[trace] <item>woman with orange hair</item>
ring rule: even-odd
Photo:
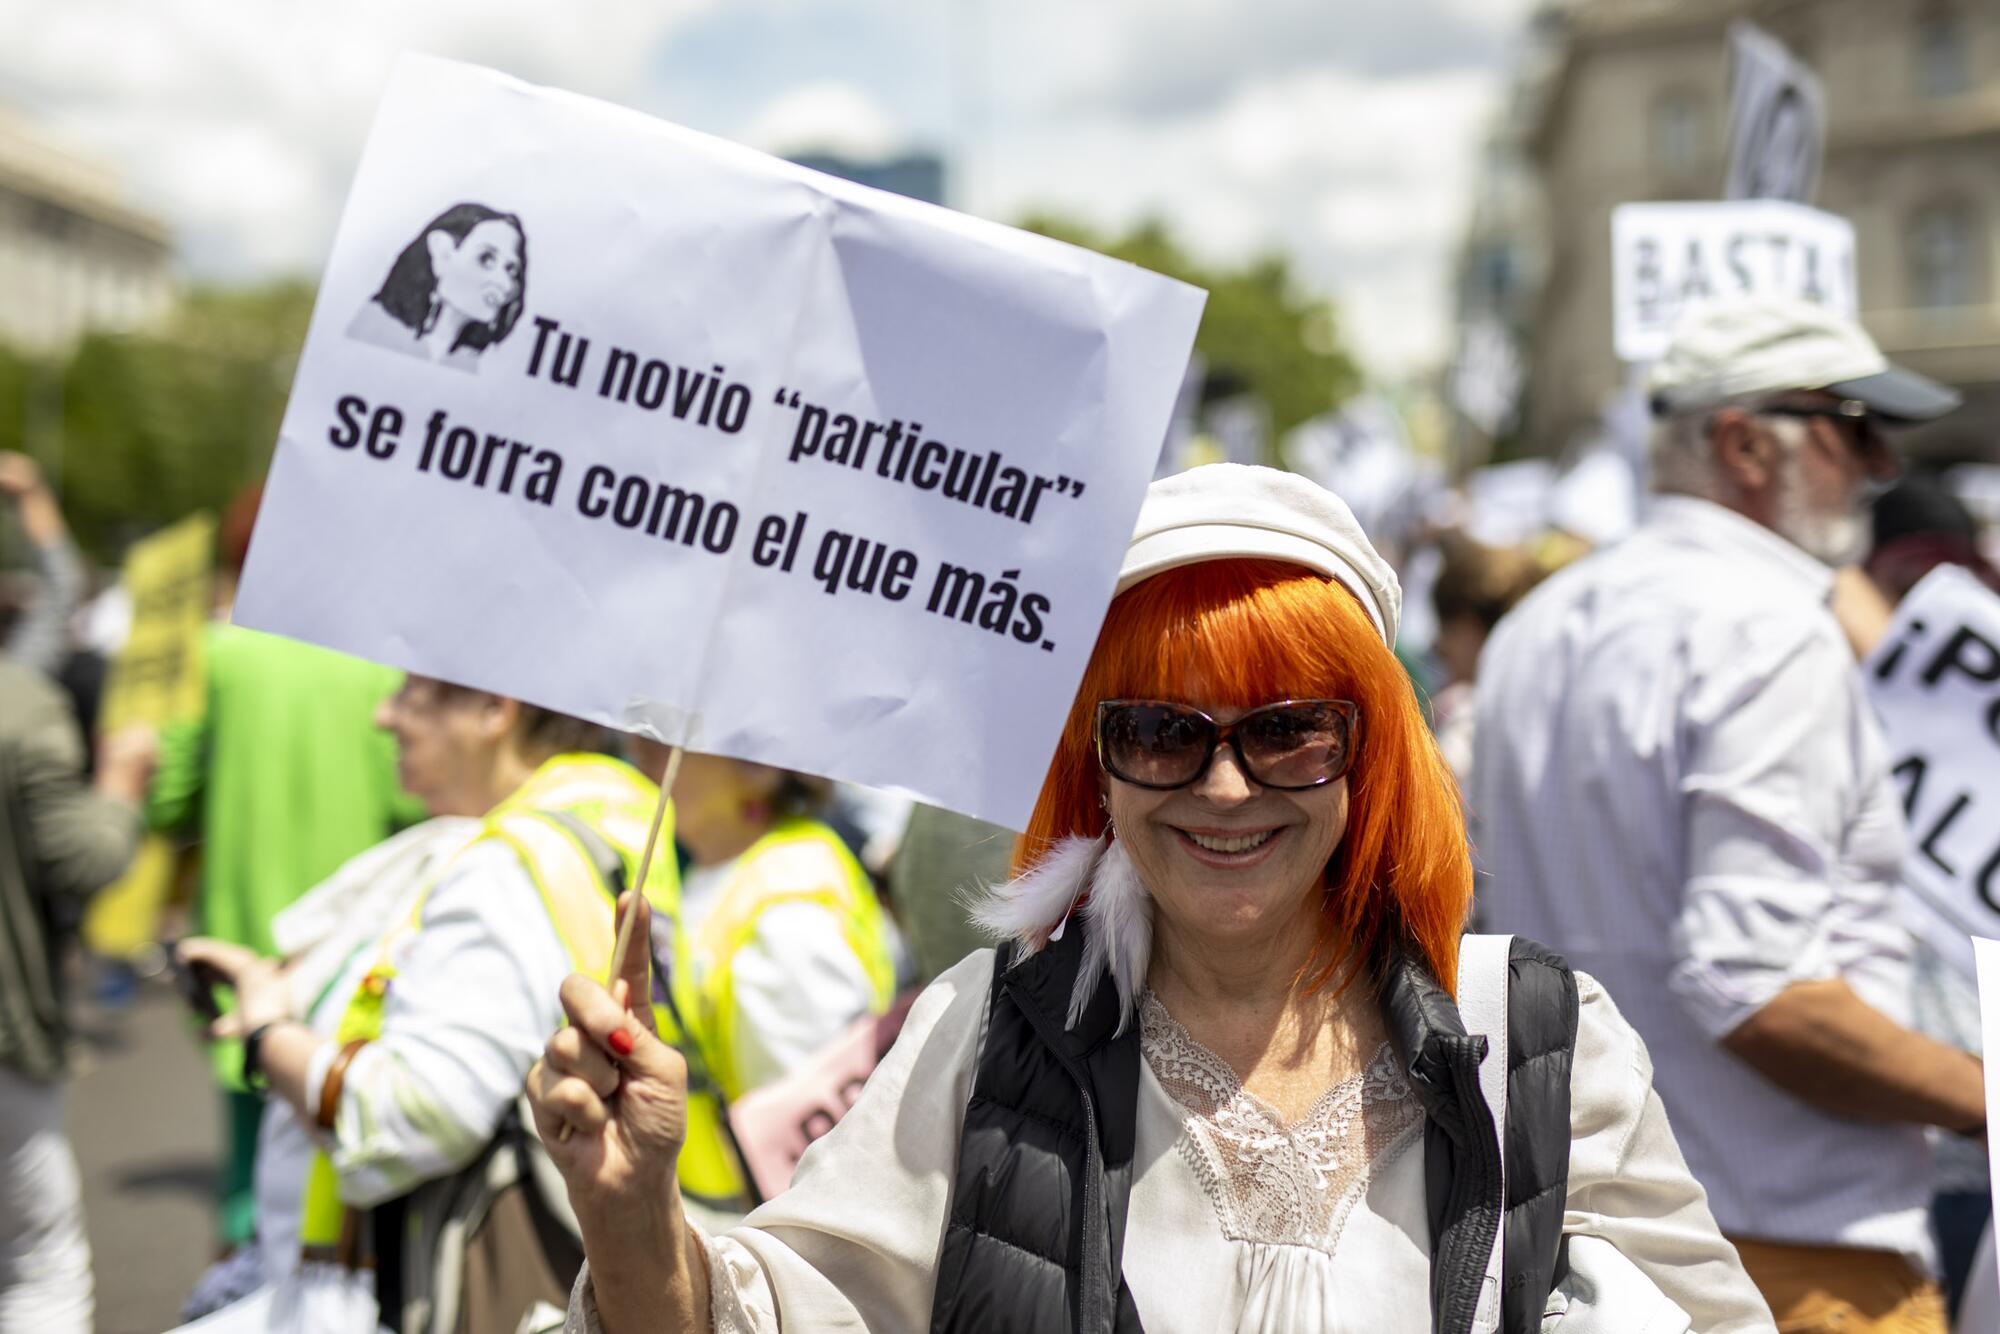
[[[1772,1322],[1680,1159],[1639,1042],[1600,987],[1525,941],[1460,937],[1473,882],[1455,790],[1392,650],[1401,592],[1341,501],[1294,475],[1220,464],[1155,483],[1016,862],[1018,875],[977,907],[1003,946],[971,956],[932,985],[847,1117],[802,1159],[791,1189],[724,1234],[704,1233],[681,1210],[672,1167],[683,1132],[684,1068],[646,1028],[643,958],[610,990],[578,976],[563,988],[571,1026],[552,1040],[528,1085],[539,1128],[566,1180],[591,1262],[572,1304],[570,1329],[625,1334],[651,1330],[1322,1331],[1406,1334],[1560,1330],[1770,1331]]]

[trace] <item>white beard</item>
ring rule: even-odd
[[[1802,460],[1796,451],[1784,459],[1778,476],[1773,531],[1827,566],[1838,568],[1853,564],[1868,552],[1871,534],[1869,509],[1858,497],[1842,512],[1831,514],[1814,511],[1805,497]]]

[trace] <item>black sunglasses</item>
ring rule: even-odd
[[[1843,399],[1837,404],[1783,404],[1767,405],[1756,409],[1757,414],[1787,417],[1804,420],[1826,418],[1853,428],[1848,439],[1864,458],[1872,453],[1885,455],[1896,461],[1895,448],[1883,432],[1884,420],[1864,403],[1854,399]]]
[[[1243,771],[1259,785],[1282,790],[1299,790],[1325,785],[1342,776],[1351,766],[1359,727],[1359,709],[1353,702],[1337,700],[1286,700],[1254,709],[1227,726],[1191,706],[1156,700],[1109,700],[1098,703],[1095,720],[1096,754],[1104,770],[1122,781],[1150,789],[1172,789],[1193,783],[1206,772],[1219,745],[1228,743]]]

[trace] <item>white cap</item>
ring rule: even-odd
[[[1357,598],[1389,646],[1394,646],[1401,609],[1401,590],[1395,572],[1370,543],[1348,506],[1336,495],[1297,474],[1264,467],[1222,463],[1197,467],[1150,484],[1118,578],[1118,593],[1156,574],[1193,563],[1232,558],[1274,559],[1298,564],[1336,579]]]
[[[1862,402],[1880,417],[1906,422],[1929,420],[1954,410],[1962,400],[1956,392],[1914,373],[1892,365],[1860,325],[1819,304],[1764,298],[1705,302],[1692,306],[1677,323],[1669,349],[1650,375],[1649,390],[1656,414],[1714,405],[1736,397],[1792,390],[1823,390]]]

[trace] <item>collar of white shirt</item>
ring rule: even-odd
[[[1647,520],[1647,527],[1685,539],[1705,549],[1735,554],[1758,562],[1762,567],[1795,578],[1817,601],[1824,602],[1830,597],[1834,582],[1834,570],[1772,530],[1724,506],[1702,498],[1680,495],[1655,495]]]

